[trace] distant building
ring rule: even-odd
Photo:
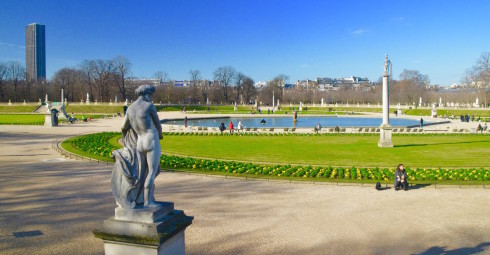
[[[46,58],[45,35],[45,27],[46,26],[34,23],[26,26],[25,31],[25,39],[26,61],[26,71],[28,78],[33,81],[46,80]]]
[[[124,80],[127,82],[128,82],[134,86],[138,86],[147,84],[155,86],[157,86],[161,85],[161,83],[159,79],[155,78],[137,78],[131,77]]]
[[[305,80],[297,80],[296,83],[296,87],[298,88],[309,89],[313,89],[317,88],[317,82],[312,80],[307,79]]]
[[[319,91],[325,91],[338,90],[343,87],[346,88],[351,88],[357,90],[363,90],[368,89],[375,84],[367,78],[364,78],[352,76],[345,78],[317,78],[318,88]]]

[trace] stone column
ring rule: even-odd
[[[378,147],[384,148],[388,147],[394,147],[391,139],[392,135],[392,128],[389,122],[389,78],[391,74],[391,61],[389,60],[387,55],[385,55],[384,71],[383,78],[383,121],[380,127],[380,139],[378,143]]]
[[[273,90],[272,101],[272,109],[276,108],[275,107],[275,99],[274,92]]]

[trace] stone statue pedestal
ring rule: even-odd
[[[185,215],[183,211],[174,209],[174,204],[169,202],[157,202],[159,207],[148,208],[144,208],[140,206],[133,209],[124,209],[118,206],[115,210],[115,216],[105,220],[101,229],[97,229],[93,231],[96,238],[100,238],[104,243],[105,254],[108,255],[152,254],[156,255],[171,254],[185,254],[185,228],[192,224],[193,217]]]
[[[391,148],[393,147],[392,138],[392,129],[391,125],[381,125],[380,128],[380,139],[378,143],[378,147],[383,148]]]
[[[48,127],[52,127],[53,126],[51,114],[45,114],[45,119],[44,126]]]

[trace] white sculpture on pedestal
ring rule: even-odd
[[[391,62],[388,58],[388,55],[385,55],[384,69],[383,78],[383,120],[380,126],[380,139],[377,146],[382,148],[389,147],[394,147],[391,139],[392,135],[392,129],[389,120],[389,78],[392,74],[392,66]]]
[[[185,254],[185,229],[192,223],[193,217],[185,215],[182,210],[174,210],[174,204],[170,202],[157,202],[154,198],[154,179],[161,170],[160,163],[161,149],[159,140],[163,138],[161,124],[155,108],[150,97],[155,91],[155,87],[148,85],[142,85],[135,91],[139,98],[128,107],[122,128],[122,137],[124,148],[112,152],[115,162],[111,179],[112,190],[117,204],[114,217],[105,220],[102,228],[93,231],[96,237],[102,239],[104,243],[105,254],[131,255],[136,254]]]

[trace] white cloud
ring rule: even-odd
[[[25,49],[25,46],[21,45],[19,45],[8,43],[0,42],[0,46],[4,46],[18,48]]]
[[[357,36],[364,34],[368,32],[368,30],[362,29],[358,29],[350,32],[352,33],[350,34],[355,35],[359,35]]]

